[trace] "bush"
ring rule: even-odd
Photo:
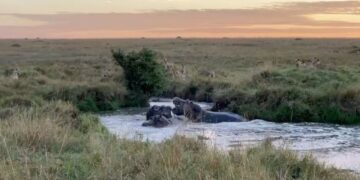
[[[125,75],[128,90],[130,91],[128,97],[128,102],[131,102],[131,105],[140,106],[146,105],[149,97],[156,95],[160,93],[165,89],[167,82],[165,70],[163,66],[155,60],[156,58],[156,53],[153,51],[147,49],[143,49],[138,52],[133,51],[129,53],[125,53],[121,50],[116,51],[112,51],[114,60],[123,68]]]
[[[124,95],[125,97],[126,92],[122,87],[118,88],[113,85],[107,85],[97,84],[94,86],[80,85],[57,88],[52,89],[47,92],[43,93],[44,98],[48,100],[55,100],[59,99],[71,102],[77,106],[80,111],[88,112],[111,111],[115,110],[119,108],[123,105]]]
[[[82,132],[83,133],[89,133],[90,131],[103,133],[107,132],[106,128],[101,124],[97,115],[90,114],[86,113],[87,114],[80,114],[80,116],[78,118],[76,128]]]

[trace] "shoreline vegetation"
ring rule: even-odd
[[[209,148],[203,141],[177,136],[159,144],[121,139],[111,134],[101,125],[97,116],[92,114],[79,112],[72,104],[61,101],[52,101],[36,107],[15,107],[6,119],[1,119],[0,134],[1,139],[0,148],[0,179],[7,179],[141,179],[282,179],[337,179],[341,180],[358,179],[356,175],[350,172],[329,167],[317,162],[311,155],[300,157],[293,152],[283,149],[276,149],[271,145],[271,141],[267,141],[256,147],[245,150],[234,149],[228,152],[220,151],[214,148]]]
[[[205,148],[201,141],[177,137],[158,145],[119,139],[109,134],[92,112],[111,111],[126,106],[129,93],[122,68],[115,63],[111,56],[111,49],[139,50],[146,46],[160,53],[158,61],[183,72],[171,74],[172,78],[165,92],[156,94],[171,97],[176,96],[201,101],[214,101],[216,105],[214,110],[227,110],[238,113],[249,118],[260,118],[282,122],[286,121],[295,122],[305,121],[346,124],[358,124],[360,120],[359,108],[360,104],[359,68],[360,62],[356,61],[360,56],[352,53],[354,48],[360,46],[360,40],[265,40],[261,39],[245,40],[232,39],[220,40],[175,39],[168,40],[0,40],[0,47],[0,117],[0,179],[117,179],[121,177],[125,179],[167,179],[171,178],[190,179],[357,179],[351,173],[325,167],[308,156],[301,158],[286,150],[274,149],[268,141],[262,145],[243,152],[235,150],[224,154],[213,149]],[[321,59],[321,67],[296,67],[294,53],[298,59],[316,56]]]

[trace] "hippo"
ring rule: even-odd
[[[171,120],[172,116],[171,111],[172,110],[170,106],[159,106],[155,105],[150,108],[146,114],[146,120],[148,120],[141,125],[144,126],[151,126],[160,128],[163,127],[170,125],[172,123]]]
[[[181,101],[181,105],[183,108],[183,112],[182,112],[186,118],[194,122],[214,123],[229,122],[243,122],[247,121],[246,119],[236,114],[227,112],[215,112],[204,110],[198,105],[188,100],[183,100],[185,101]],[[178,109],[174,111],[179,111]]]
[[[231,122],[241,122],[248,121],[244,118],[236,114],[227,112],[215,112],[209,111],[202,109],[199,105],[192,102],[193,101],[185,100],[180,98],[176,97],[172,100],[175,106],[172,110],[169,106],[152,106],[146,114],[146,119],[148,120],[141,125],[146,126],[151,126],[161,128],[172,124],[171,117],[172,119],[172,113],[179,116],[184,116],[188,119],[194,122],[212,123]]]
[[[173,123],[171,121],[170,119],[165,117],[165,116],[157,114],[158,115],[151,116],[150,119],[143,123],[142,126],[146,127],[151,126],[159,128],[165,127]]]
[[[150,120],[151,117],[157,115],[161,115],[167,118],[172,118],[172,113],[171,115],[172,110],[170,106],[159,106],[155,105],[151,107],[146,114],[146,119],[149,120]]]
[[[186,102],[187,101],[180,98],[176,97],[173,99],[173,103],[175,107],[172,110],[172,111],[174,114],[179,116],[184,115],[183,107]]]

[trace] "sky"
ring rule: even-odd
[[[315,0],[0,0],[0,38],[120,38],[159,37],[163,38],[180,36],[187,37],[314,37],[318,38],[327,37],[337,37],[360,38],[360,0],[327,0],[323,1]]]

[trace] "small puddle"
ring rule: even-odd
[[[146,108],[131,108],[127,109],[123,109],[114,113],[100,116],[101,122],[108,128],[110,132],[115,134],[122,138],[132,139],[145,141],[158,142],[168,139],[176,135],[183,135],[198,138],[204,140],[210,145],[225,150],[237,147],[243,148],[255,145],[267,139],[271,139],[276,147],[285,147],[301,154],[311,153],[320,161],[338,168],[354,171],[360,174],[360,126],[353,126],[349,127],[345,126],[314,123],[300,123],[296,124],[290,123],[276,123],[259,120],[255,120],[248,122],[210,124],[185,122],[179,118],[175,117],[172,125],[164,128],[142,127],[141,125],[145,120]],[[150,105],[160,105],[173,106],[171,99],[160,99],[160,102],[151,102]],[[209,109],[212,104],[202,103],[198,103],[203,109]]]

